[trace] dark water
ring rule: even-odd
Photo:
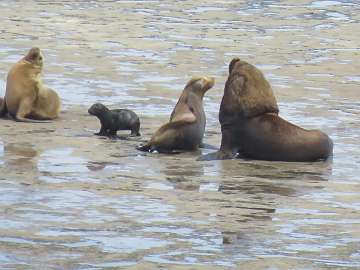
[[[360,143],[360,38],[359,34],[360,4],[355,1],[0,1],[0,93],[4,94],[6,74],[11,64],[17,61],[31,46],[41,46],[45,57],[44,82],[61,94],[65,112],[100,101],[110,106],[134,109],[143,117],[143,134],[146,139],[167,118],[187,80],[196,74],[216,77],[215,87],[208,92],[204,102],[208,121],[205,142],[218,146],[221,137],[217,117],[229,61],[236,56],[255,64],[263,71],[273,86],[283,117],[306,128],[320,128],[331,136],[335,144],[333,161],[313,163],[288,163],[239,160],[212,162],[195,162],[200,152],[173,156],[144,155],[134,151],[135,142],[102,140],[89,135],[96,130],[79,127],[75,118],[73,127],[21,126],[20,132],[11,121],[0,120],[0,269],[304,269],[360,269]]]

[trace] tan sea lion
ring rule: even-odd
[[[170,117],[170,121],[159,128],[155,133],[147,144],[138,147],[136,148],[142,151],[152,151],[156,150],[163,153],[169,153],[175,150],[182,150],[189,151],[196,150],[201,145],[205,130],[206,120],[205,113],[203,107],[203,97],[206,91],[213,87],[214,83],[214,78],[206,77],[194,77],[186,85]]]
[[[39,48],[32,48],[27,54],[27,55],[15,64],[10,70],[7,77],[6,91],[4,100],[0,107],[0,116],[4,116],[8,112],[16,121],[31,122],[45,122],[39,120],[49,120],[57,118],[60,110],[60,100],[58,94],[53,90],[44,86],[41,79],[41,75],[43,64],[43,57]]]
[[[222,137],[221,146],[219,151],[203,157],[202,160],[217,159],[224,159],[233,158],[237,156],[254,159],[277,161],[313,161],[325,159],[332,155],[333,145],[332,140],[324,133],[318,130],[307,130],[290,123],[278,116],[278,106],[271,87],[260,70],[248,63],[237,58],[234,58],[229,65],[229,75],[225,85],[224,94],[220,107],[219,120],[221,125]]]

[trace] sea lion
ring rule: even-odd
[[[201,145],[205,130],[206,118],[203,106],[203,97],[206,91],[213,87],[214,83],[214,78],[208,77],[193,77],[186,85],[176,105],[171,114],[169,122],[160,127],[155,133],[147,144],[137,147],[138,150],[145,151],[152,151],[156,150],[163,153],[170,153],[176,150],[182,150],[189,151],[196,150]]]
[[[278,116],[279,111],[276,100],[271,87],[260,70],[248,63],[237,58],[234,58],[229,65],[229,75],[225,86],[224,93],[220,108],[219,119],[221,126],[222,137],[220,151],[203,157],[202,160],[215,159],[226,159],[233,158],[237,156],[253,159],[276,161],[295,161],[304,162],[325,159],[332,155],[333,145],[332,140],[324,133],[318,130],[307,130],[290,123]]]
[[[29,122],[45,122],[39,120],[49,120],[57,118],[60,110],[60,100],[58,94],[53,90],[44,86],[41,79],[41,74],[43,66],[43,57],[39,48],[32,48],[26,55],[11,68],[8,74],[7,79],[5,98],[0,107],[0,116],[4,116],[8,112],[16,121]]]
[[[140,128],[140,122],[139,118],[136,113],[130,110],[124,109],[116,109],[110,110],[104,105],[100,103],[94,103],[88,110],[89,114],[96,116],[100,120],[101,124],[101,128],[99,132],[94,135],[107,136],[116,136],[117,130],[131,130],[131,136],[140,136],[139,130]]]

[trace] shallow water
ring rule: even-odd
[[[33,125],[0,120],[0,269],[280,269],[360,269],[360,147],[360,93],[360,38],[359,34],[360,4],[356,1],[216,1],[131,1],[0,1],[0,93],[4,94],[6,74],[11,64],[18,60],[31,46],[41,46],[45,57],[44,82],[59,92],[64,102],[64,113],[60,119],[48,125]],[[283,117],[306,128],[321,128],[334,139],[334,159],[328,162],[306,163],[292,163],[239,160],[208,162],[194,161],[202,152],[170,156],[140,153],[134,150],[135,145],[148,138],[160,124],[166,120],[187,80],[194,75],[215,76],[216,84],[206,95],[204,101],[207,118],[206,143],[218,146],[221,138],[217,115],[230,60],[236,56],[257,65],[272,83]],[[142,138],[127,141],[99,138],[92,135],[98,128],[97,120],[86,115],[86,108],[97,100],[114,107],[131,108],[142,118]],[[205,148],[202,153],[213,151]]]

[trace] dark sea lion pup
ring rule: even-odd
[[[43,56],[39,48],[34,47],[30,50],[25,57],[12,66],[7,77],[6,91],[4,100],[0,106],[0,117],[5,116],[8,112],[15,120],[25,122],[47,122],[45,120],[50,120],[58,117],[60,110],[61,103],[58,94],[53,90],[43,85],[41,76],[43,65]]]
[[[100,120],[101,124],[101,128],[99,132],[94,135],[107,136],[116,136],[117,130],[131,130],[131,136],[140,136],[139,130],[140,128],[140,122],[139,118],[136,113],[130,110],[124,109],[116,109],[110,110],[104,105],[100,103],[94,103],[88,110],[89,114],[96,116]]]
[[[203,98],[206,91],[213,87],[214,83],[214,78],[206,77],[193,77],[186,85],[170,117],[170,121],[159,128],[155,133],[147,144],[137,147],[138,150],[151,152],[155,150],[162,153],[170,153],[177,150],[186,151],[192,151],[197,149],[201,145],[205,130],[206,120],[205,113],[203,107]]]
[[[279,111],[276,100],[270,85],[263,75],[261,71],[254,66],[235,57],[231,62],[229,66],[229,75],[225,85],[224,94],[220,107],[219,120],[221,125],[222,137],[221,146],[218,152],[201,157],[203,160],[216,159],[226,159],[233,158],[237,156],[254,159],[276,161],[295,161],[304,162],[325,159],[332,155],[333,148],[333,144],[330,138],[324,133],[318,130],[307,130],[290,123],[278,116]]]

